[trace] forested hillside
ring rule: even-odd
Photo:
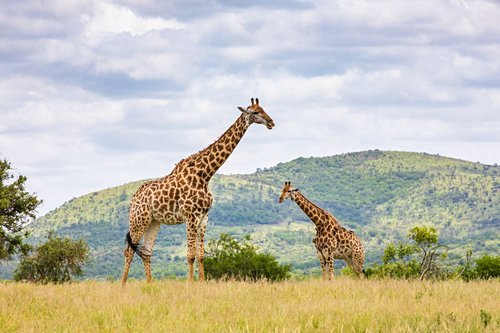
[[[319,271],[319,266],[311,240],[314,236],[314,226],[293,202],[286,202],[280,205],[277,201],[283,182],[289,180],[314,202],[333,213],[344,225],[358,233],[366,246],[367,266],[379,259],[386,242],[404,238],[413,225],[434,225],[440,232],[442,241],[449,245],[450,259],[457,261],[465,257],[466,248],[472,248],[475,253],[493,253],[498,255],[500,218],[500,167],[485,165],[422,153],[388,152],[375,150],[318,158],[301,158],[247,175],[216,175],[210,185],[214,198],[214,206],[210,213],[207,239],[218,236],[221,231],[236,235],[251,234],[254,241],[264,250],[276,255],[282,263],[291,263],[296,273]],[[136,182],[96,192],[71,200],[33,223],[33,242],[38,242],[51,228],[61,234],[87,240],[92,249],[94,260],[86,267],[87,277],[118,277],[121,273],[125,235],[128,227],[127,214],[130,198],[141,182]],[[153,261],[153,270],[156,277],[186,274],[185,225],[175,226],[163,226],[157,239]],[[142,266],[136,259],[131,270],[132,276],[143,277]],[[5,264],[2,269],[2,276],[8,276]]]

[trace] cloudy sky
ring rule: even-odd
[[[248,106],[250,97],[259,97],[262,105],[277,124],[273,131],[254,124],[222,169],[222,173],[247,173],[301,156],[325,156],[348,152],[375,149],[425,152],[489,164],[500,163],[500,0],[435,0],[423,1],[377,0],[301,1],[297,0],[233,1],[174,0],[170,1],[136,0],[107,1],[79,0],[28,1],[2,0],[0,4],[0,158],[7,158],[18,173],[28,176],[28,190],[35,192],[44,200],[39,216],[73,197],[127,182],[167,174],[178,160],[212,143],[240,115],[237,106]]]

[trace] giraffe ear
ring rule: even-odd
[[[292,189],[292,192],[296,192],[300,190],[297,188],[294,189]]]
[[[247,111],[247,110],[243,108],[238,106],[237,108],[242,112],[246,113]]]

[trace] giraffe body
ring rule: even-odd
[[[239,108],[242,113],[232,126],[217,140],[205,149],[182,160],[176,165],[170,174],[162,178],[149,181],[140,186],[132,198],[129,214],[129,232],[127,236],[127,246],[124,251],[125,263],[122,279],[122,284],[126,283],[131,262],[135,252],[139,255],[143,262],[147,281],[151,282],[151,267],[150,262],[156,237],[161,224],[172,225],[186,223],[187,237],[187,254],[189,274],[189,280],[194,280],[194,262],[197,257],[199,279],[204,281],[204,269],[203,265],[204,251],[204,237],[208,220],[208,214],[213,202],[212,194],[208,190],[208,184],[211,178],[227,159],[252,123],[263,124],[270,129],[274,126],[274,122],[259,105],[258,98],[255,104],[252,98],[252,105],[245,109]],[[139,245],[141,237],[144,241]]]
[[[332,280],[334,276],[334,259],[343,259],[360,277],[364,272],[363,268],[365,255],[363,245],[361,241],[354,232],[341,226],[332,214],[317,206],[305,197],[299,190],[292,187],[290,182],[286,182],[279,200],[280,203],[289,198],[297,204],[311,220],[316,225],[316,235],[313,240],[322,269],[324,279]]]

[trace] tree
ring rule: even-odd
[[[434,227],[420,226],[416,226],[410,230],[408,237],[415,242],[415,245],[421,255],[420,268],[420,280],[432,273],[437,273],[439,269],[436,261],[439,255],[446,255],[437,252],[438,249],[446,247],[444,245],[438,244],[438,233]]]
[[[254,281],[261,279],[267,279],[271,281],[277,281],[287,279],[290,274],[290,265],[281,265],[277,262],[276,258],[267,253],[257,253],[257,248],[250,243],[251,237],[248,235],[239,240],[232,238],[229,234],[221,233],[218,239],[211,239],[208,244],[207,251],[207,255],[205,259],[205,271],[208,279],[234,278],[238,280],[243,280],[248,279]]]
[[[399,242],[397,244],[389,243],[384,250],[382,259],[383,265],[379,266],[375,265],[374,267],[367,269],[367,275],[372,276],[402,278],[418,278],[421,280],[427,277],[433,276],[437,276],[442,273],[441,268],[437,261],[440,257],[444,257],[445,253],[438,252],[438,250],[445,247],[438,243],[438,234],[435,228],[424,226],[417,226],[409,230],[408,237],[413,243],[407,244]]]
[[[476,266],[475,271],[477,277],[483,279],[496,278],[500,278],[500,256],[494,256],[484,255],[484,256],[476,260]]]
[[[10,173],[11,165],[6,159],[0,161],[0,260],[9,259],[13,254],[18,253],[26,254],[30,249],[29,245],[22,243],[29,234],[21,232],[29,221],[35,218],[35,210],[42,202],[33,194],[26,192],[25,188],[25,184],[27,177],[20,175],[15,180],[15,176]]]
[[[82,266],[88,259],[89,248],[85,241],[81,240],[75,241],[67,237],[63,238],[59,237],[53,232],[49,232],[46,242],[38,247],[32,254],[23,256],[19,265],[14,274],[14,281],[20,281],[25,280],[31,282],[52,283],[62,283],[70,281],[73,277],[77,277],[83,275]]]

